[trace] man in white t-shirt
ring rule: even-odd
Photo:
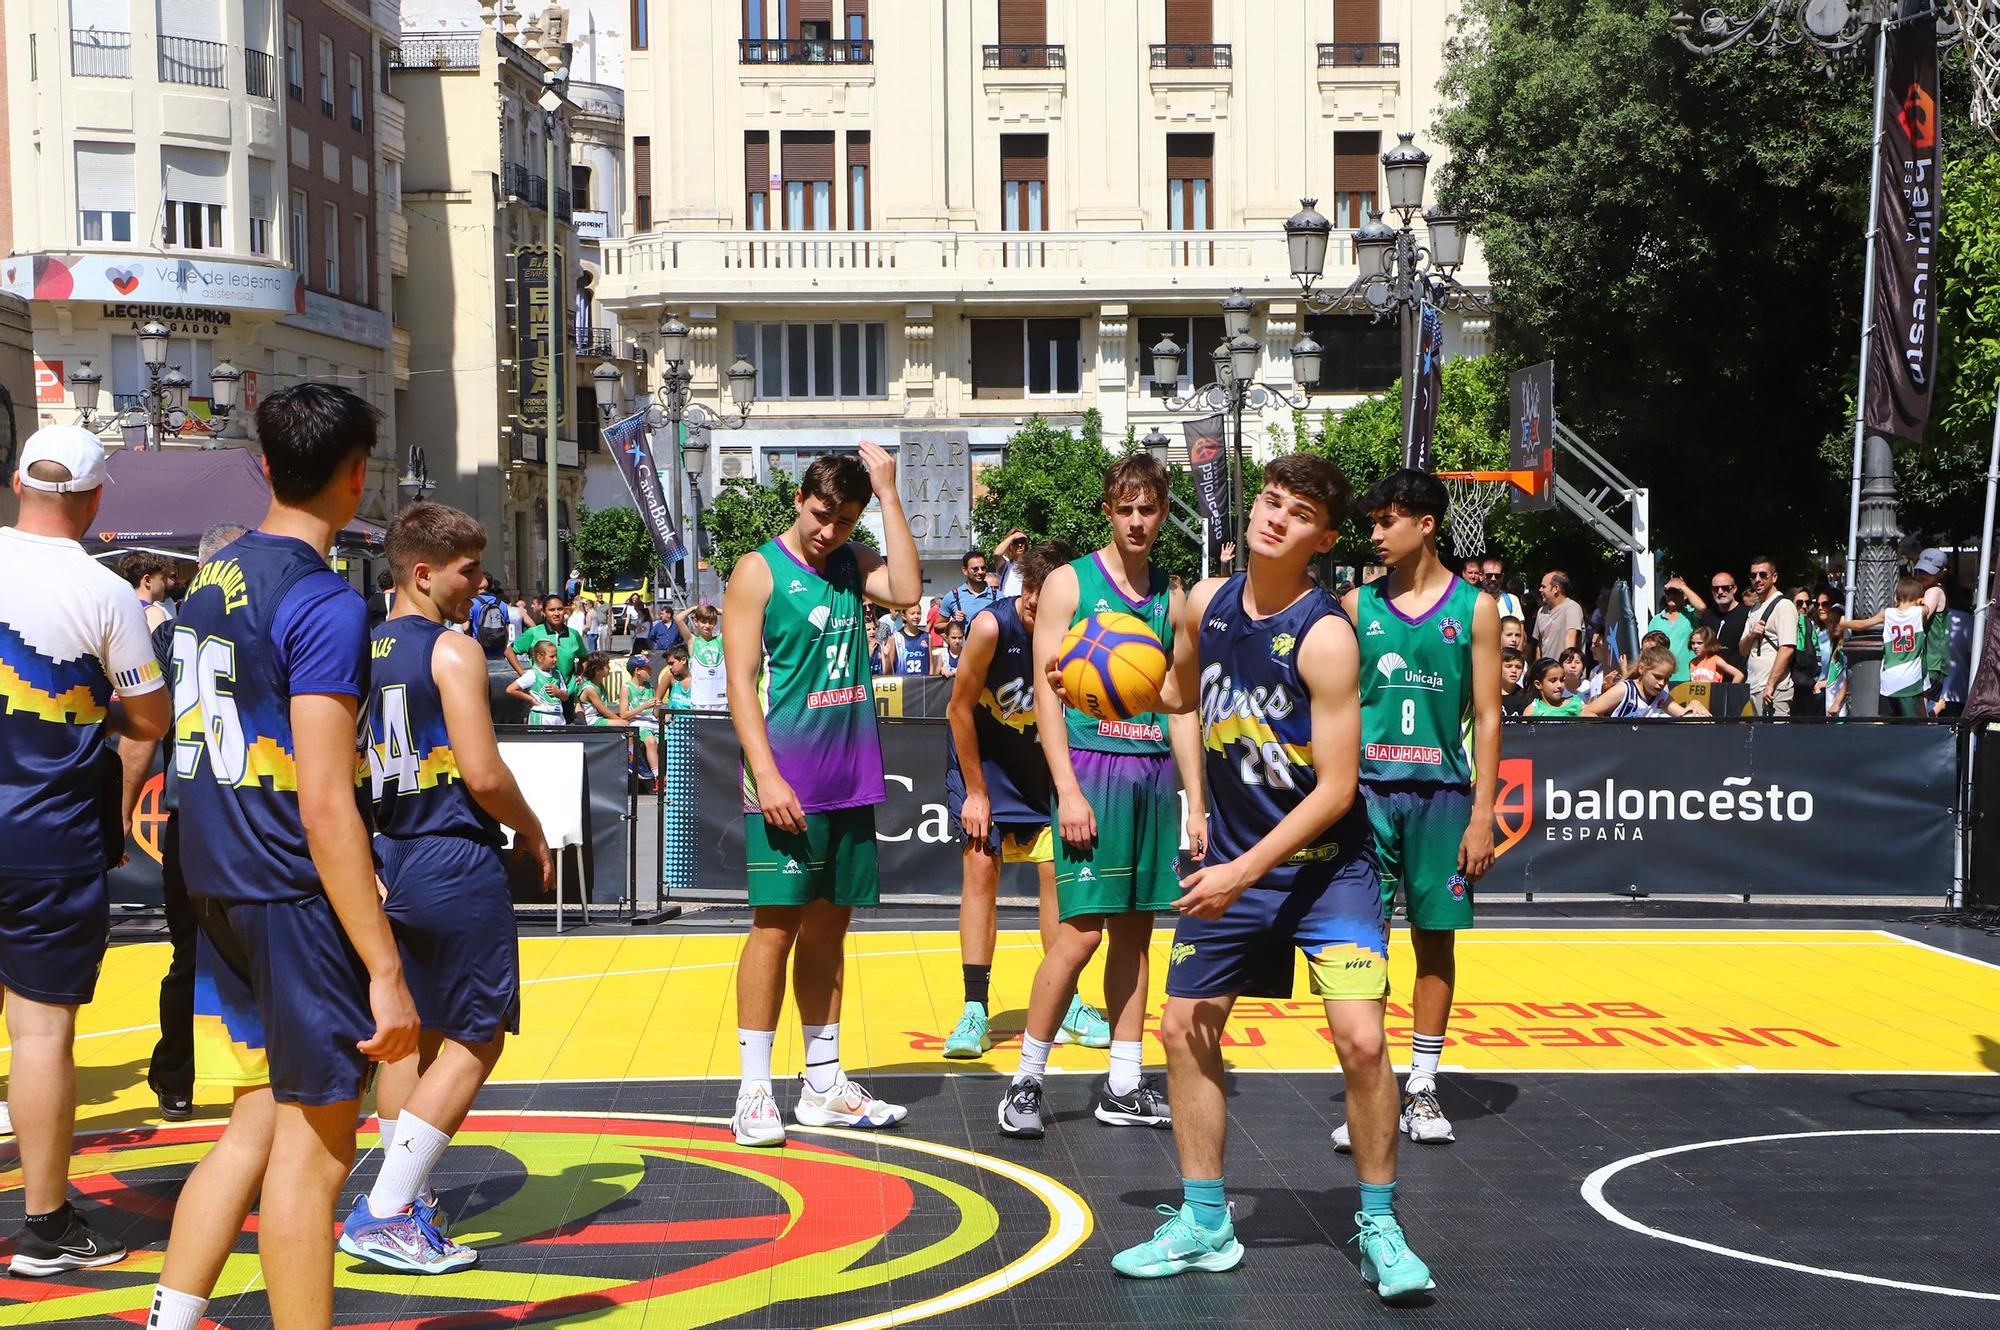
[[[1752,701],[1760,714],[1781,717],[1790,716],[1793,694],[1790,663],[1796,648],[1798,629],[1797,610],[1792,601],[1780,591],[1774,560],[1760,555],[1750,566],[1750,590],[1744,601],[1747,611],[1741,645]]]
[[[18,525],[0,529],[0,792],[0,982],[12,1052],[10,1107],[20,1146],[26,1226],[15,1242],[9,1270],[16,1276],[44,1276],[112,1263],[125,1255],[121,1244],[94,1231],[68,1202],[68,1163],[75,1116],[75,1011],[93,998],[111,923],[106,872],[122,853],[119,762],[105,735],[147,742],[166,734],[172,707],[139,602],[123,579],[91,559],[78,543],[96,517],[106,477],[104,451],[95,436],[77,426],[48,426],[27,439],[12,487],[20,502]]]

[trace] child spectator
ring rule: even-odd
[[[1698,703],[1684,705],[1673,700],[1668,683],[1676,663],[1673,651],[1663,644],[1643,646],[1633,676],[1625,681],[1613,684],[1582,710],[1585,716],[1633,719],[1682,718],[1688,716],[1708,716],[1708,711]]]
[[[1537,662],[1533,670],[1535,696],[1526,706],[1524,714],[1531,719],[1558,717],[1566,718],[1580,716],[1584,704],[1582,698],[1566,693],[1564,686],[1564,668],[1559,661],[1544,659]]]
[[[943,629],[943,644],[933,650],[931,674],[947,677],[955,676],[958,666],[959,657],[964,645],[967,629],[966,623],[958,619],[945,619]]]
[[[1847,713],[1847,664],[1844,646],[1845,635],[1842,628],[1844,605],[1823,591],[1817,597],[1813,607],[1819,668],[1813,691],[1822,698],[1824,716],[1831,718],[1844,718]]]
[[[695,710],[690,648],[683,644],[668,651],[665,661],[670,681],[664,707],[672,713]]]
[[[1612,654],[1608,635],[1602,628],[1592,629],[1590,640],[1590,660],[1577,694],[1587,703],[1601,694],[1607,686],[1618,681],[1622,671]]]
[[[1584,654],[1580,648],[1566,648],[1558,659],[1565,697],[1581,697],[1586,684],[1586,664]]]
[[[1503,647],[1501,655],[1502,705],[1504,716],[1519,716],[1531,698],[1530,692],[1523,685],[1526,664],[1524,655],[1518,648]]]
[[[535,643],[531,651],[531,667],[507,687],[507,695],[528,705],[530,726],[561,725],[565,723],[563,703],[568,693],[557,673],[557,646],[554,638],[545,638]]]
[[[1688,672],[1692,681],[1706,684],[1741,683],[1745,676],[1742,670],[1729,662],[1722,653],[1714,629],[1704,625],[1695,629],[1691,635],[1690,646],[1694,657]]]
[[[1896,586],[1896,605],[1861,620],[1842,620],[1842,631],[1858,631],[1878,626],[1882,627],[1883,653],[1880,675],[1880,716],[1914,717],[1922,715],[1926,681],[1925,670],[1926,628],[1922,586],[1916,577],[1903,576]]]
[[[1507,616],[1500,620],[1500,641],[1503,651],[1510,649],[1520,652],[1525,652],[1527,635],[1524,621],[1518,617]]]

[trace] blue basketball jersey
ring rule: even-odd
[[[497,822],[476,803],[460,778],[432,668],[433,651],[440,637],[451,630],[422,616],[408,615],[385,620],[371,634],[369,698],[364,739],[369,796],[374,806],[376,832],[394,838],[447,835],[467,837],[497,846],[502,843]]]
[[[234,901],[277,902],[310,898],[324,890],[307,848],[300,812],[290,710],[293,694],[362,695],[367,675],[366,607],[361,597],[332,571],[322,555],[301,541],[252,531],[239,538],[199,571],[185,597],[175,627],[172,663],[175,712],[173,758],[181,790],[181,854],[191,895]]]
[[[1312,752],[1311,698],[1297,670],[1297,654],[1309,631],[1325,617],[1347,618],[1335,599],[1317,587],[1280,612],[1258,621],[1247,616],[1241,601],[1247,574],[1236,574],[1213,594],[1199,631],[1200,703],[1212,860],[1232,860],[1246,853],[1312,792],[1318,780]],[[1284,889],[1327,881],[1341,865],[1368,851],[1368,828],[1359,794],[1346,814],[1312,843],[1265,876],[1259,885]]]
[[[994,821],[1047,823],[1053,795],[1046,759],[1038,741],[1033,688],[1032,635],[1018,615],[1018,598],[1008,598],[978,612],[974,619],[991,616],[999,632],[974,711],[974,727]],[[958,757],[947,728],[948,769],[957,770]]]

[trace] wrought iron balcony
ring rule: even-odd
[[[1005,44],[990,44],[983,47],[983,67],[990,70],[1005,69],[1062,69],[1066,67],[1065,47],[1061,45]]]
[[[1225,44],[1155,43],[1150,46],[1150,63],[1152,69],[1229,69],[1233,65],[1232,46]]]
[[[276,92],[274,59],[271,54],[247,48],[244,53],[245,63],[245,89],[250,95],[275,100]]]
[[[1400,63],[1400,45],[1393,42],[1359,43],[1333,43],[1318,43],[1318,66],[1322,68],[1337,67],[1397,67]]]
[[[226,64],[229,48],[222,43],[184,37],[162,36],[159,40],[159,78],[164,82],[221,89],[226,87]]]
[[[395,67],[415,69],[477,69],[479,65],[479,36],[441,33],[404,33],[393,62]]]
[[[873,64],[872,39],[825,38],[803,39],[746,39],[739,40],[739,62],[745,64],[816,65],[829,64]]]
[[[579,356],[601,358],[612,358],[615,354],[612,329],[606,327],[571,325],[571,339],[574,353]]]
[[[71,33],[71,74],[76,77],[131,78],[131,33],[115,32],[90,30]]]

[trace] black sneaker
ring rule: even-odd
[[[175,1092],[157,1091],[158,1110],[162,1119],[169,1122],[182,1122],[191,1120],[194,1116],[194,1107],[189,1096]]]
[[[1150,1080],[1142,1079],[1133,1092],[1122,1096],[1114,1095],[1105,1083],[1100,1089],[1095,1108],[1095,1117],[1107,1125],[1171,1128],[1172,1118],[1167,1097]]]
[[[43,1277],[71,1270],[102,1267],[118,1262],[126,1256],[126,1249],[116,1241],[95,1233],[86,1223],[81,1213],[71,1208],[69,1223],[61,1238],[53,1243],[24,1228],[16,1238],[14,1254],[9,1267],[11,1275],[22,1277]]]
[[[1041,1081],[1030,1079],[1011,1083],[998,1109],[998,1126],[1001,1133],[1008,1136],[1023,1138],[1040,1138],[1044,1136],[1043,1111],[1043,1089]]]

